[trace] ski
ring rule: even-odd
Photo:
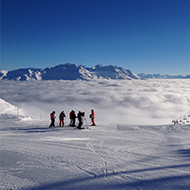
[[[91,130],[91,128],[87,126],[88,127],[84,127],[78,128],[77,126],[77,129],[82,130],[88,129]]]

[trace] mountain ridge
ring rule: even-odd
[[[179,74],[180,75],[175,75],[161,74],[153,74],[139,73],[140,74],[136,74],[140,77],[146,79],[189,79],[190,77],[190,75],[188,75],[184,76]]]
[[[136,79],[140,79],[140,77],[129,70],[124,69],[120,67],[110,65],[108,66],[97,65],[95,66],[90,68],[85,66],[68,63],[64,64],[61,64],[54,67],[48,67],[44,69],[36,68],[23,68],[9,71],[1,70],[0,73],[0,80],[13,80],[17,81],[36,80],[76,80],[80,79],[82,80],[103,79],[123,79],[127,80]]]
[[[149,74],[143,73],[135,74],[128,69],[127,70],[121,67],[111,65],[107,66],[97,65],[90,68],[82,65],[79,65],[68,63],[64,64],[62,64],[52,67],[47,67],[43,69],[30,67],[31,68],[22,68],[8,71],[6,70],[0,70],[0,80],[11,80],[18,81],[39,80],[83,80],[104,79],[114,79],[118,80],[122,79],[124,80],[139,79],[190,79],[190,75],[183,76],[183,75],[153,74]]]

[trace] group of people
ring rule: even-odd
[[[82,126],[84,122],[85,117],[85,113],[80,111],[79,111],[77,115],[76,115],[74,110],[72,110],[69,115],[70,117],[70,122],[69,126],[74,127],[76,127],[75,122],[76,122],[76,118],[78,118],[78,124],[77,128],[80,129],[82,129]],[[64,126],[64,119],[66,116],[63,110],[59,115],[59,126],[62,127]],[[49,128],[54,127],[55,127],[55,111],[53,111],[50,115],[51,123],[49,127]],[[91,117],[92,126],[95,126],[96,125],[94,120],[95,118],[95,113],[93,109],[91,110],[90,119]]]

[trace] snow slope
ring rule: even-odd
[[[0,98],[0,114],[6,114],[7,113],[15,115],[17,114],[18,107],[15,106],[7,102]]]
[[[23,110],[18,108],[18,107],[11,104],[7,102],[0,98],[0,119],[2,119],[8,121],[15,120],[13,121],[27,120],[31,120],[31,118],[25,114]]]
[[[49,129],[48,126],[49,122],[33,122],[25,124],[22,122],[12,123],[1,120],[1,183],[0,188],[3,190],[13,189],[38,190],[44,189],[48,190],[101,189],[123,189],[132,190],[136,189],[149,190],[158,190],[162,189],[166,190],[180,190],[189,189],[190,185],[190,138],[190,125],[121,125],[113,124],[99,125],[91,128],[91,130],[79,130],[69,127]]]

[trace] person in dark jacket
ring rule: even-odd
[[[71,118],[70,126],[75,127],[75,125],[76,115],[74,110],[73,109],[70,113],[70,120]]]
[[[54,127],[55,127],[55,117],[56,119],[55,115],[55,111],[53,111],[50,115],[51,123],[49,127],[49,128]]]
[[[84,122],[85,113],[84,112],[80,112],[80,110],[77,115],[79,123],[77,128],[80,129],[82,129],[83,122]]]
[[[70,122],[69,126],[72,126],[72,118],[73,110],[72,110],[69,115],[70,121]]]
[[[59,126],[61,127],[62,126],[63,128],[64,124],[64,117],[66,117],[65,113],[63,112],[65,111],[62,111],[59,116],[60,121]],[[62,125],[61,126],[61,124],[62,124]]]

